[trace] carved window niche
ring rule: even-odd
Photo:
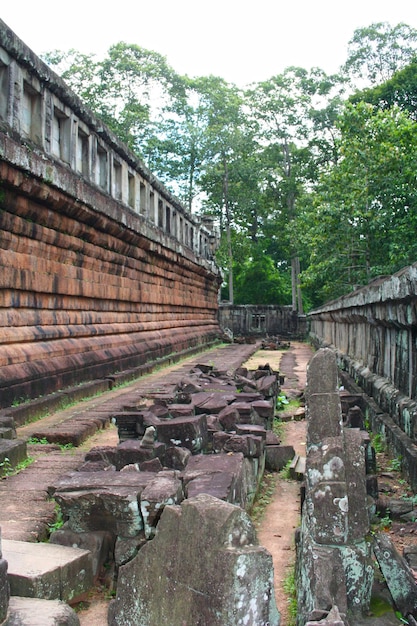
[[[53,155],[70,164],[71,144],[71,133],[70,118],[61,110],[54,105],[54,109],[52,123],[52,133],[51,150]]]
[[[113,195],[117,200],[122,201],[122,167],[120,162],[114,159],[113,162]]]
[[[99,145],[97,147],[97,183],[103,190],[108,191],[108,155],[106,150]]]
[[[82,129],[78,126],[76,137],[76,170],[84,176],[88,178],[90,171],[89,144],[89,137],[87,133]]]
[[[20,126],[22,135],[23,135],[41,145],[42,145],[42,120],[41,109],[42,105],[40,93],[35,90],[30,84],[24,81],[23,88],[21,108]]]
[[[144,182],[140,181],[140,198],[139,196],[140,205],[139,210],[140,214],[145,215],[147,214],[146,205],[146,201],[147,195],[146,190],[147,192],[146,186]]]
[[[10,91],[9,64],[3,62],[1,52],[0,50],[0,116],[3,120],[7,120],[8,114]]]
[[[136,205],[136,182],[134,174],[130,172],[128,172],[128,202],[129,206],[133,209],[135,209]]]

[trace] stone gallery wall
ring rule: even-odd
[[[417,263],[389,277],[380,277],[368,285],[337,300],[328,303],[310,313],[310,334],[317,345],[333,347],[337,353],[339,365],[365,393],[373,398],[382,411],[391,416],[396,425],[415,443],[417,434]]]
[[[141,365],[165,356],[213,342],[220,334],[217,318],[217,298],[220,276],[212,259],[216,238],[210,224],[189,214],[137,158],[104,127],[54,73],[33,54],[4,23],[0,23],[0,406],[35,397],[82,382]]]
[[[295,337],[293,336],[305,337],[306,333],[306,316],[298,316],[297,312],[293,311],[291,306],[267,305],[231,305],[227,303],[221,303],[219,309],[219,321],[220,325],[226,332],[230,332],[235,336],[259,336],[261,337],[272,336]]]

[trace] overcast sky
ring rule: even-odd
[[[102,56],[112,44],[123,40],[163,54],[178,73],[196,76],[217,75],[240,86],[270,78],[292,64],[306,68],[317,66],[329,73],[336,71],[346,59],[348,43],[355,29],[377,22],[389,22],[393,27],[401,21],[417,29],[417,3],[412,0],[258,0],[249,3],[244,0],[146,0],[115,0],[111,1],[79,0],[60,2],[53,0],[3,0],[0,17],[37,55],[54,49],[67,50],[71,48]]]

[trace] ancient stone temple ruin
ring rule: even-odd
[[[304,626],[308,620],[322,619],[335,605],[343,615],[364,614],[368,608],[372,590],[373,568],[371,561],[371,547],[367,537],[370,528],[366,487],[365,450],[364,442],[360,430],[343,429],[336,360],[333,351],[324,349],[316,353],[309,364],[306,393],[306,402],[308,423],[305,489],[301,530],[298,545],[298,626]]]

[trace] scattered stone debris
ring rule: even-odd
[[[65,526],[51,536],[55,543],[90,546],[95,564],[111,559],[118,577],[116,605],[113,609],[113,624],[170,623],[180,626],[184,623],[234,624],[237,613],[250,617],[249,623],[257,626],[279,624],[278,613],[275,606],[271,556],[254,543],[246,512],[251,507],[265,469],[281,470],[294,455],[292,446],[283,446],[272,430],[279,387],[279,375],[267,363],[255,370],[240,368],[232,375],[205,364],[198,364],[173,387],[167,386],[146,396],[137,397],[110,416],[118,428],[119,445],[108,448],[94,448],[86,454],[84,463],[77,471],[66,474],[48,490],[60,507]],[[150,556],[160,543],[166,549],[165,524],[169,530],[183,510],[187,528],[183,538],[176,532],[174,542],[179,552],[172,563],[164,556],[159,567],[183,569],[185,573],[168,583],[181,586],[181,593],[170,598],[169,607],[164,605],[165,592],[156,594],[153,583],[152,600],[142,598],[143,565],[138,566],[140,574],[134,574],[137,563]],[[205,598],[205,609],[209,614],[206,621],[194,621],[200,596]],[[225,530],[214,526],[229,518],[235,520],[225,541]],[[209,540],[203,536],[202,522],[221,535]],[[198,533],[190,530],[190,510],[197,518]],[[135,621],[138,614],[154,616],[146,621]],[[217,567],[220,558],[229,565],[227,571]],[[202,569],[200,585],[193,563]],[[133,595],[130,579],[139,592]],[[198,555],[205,554],[205,567]]]

